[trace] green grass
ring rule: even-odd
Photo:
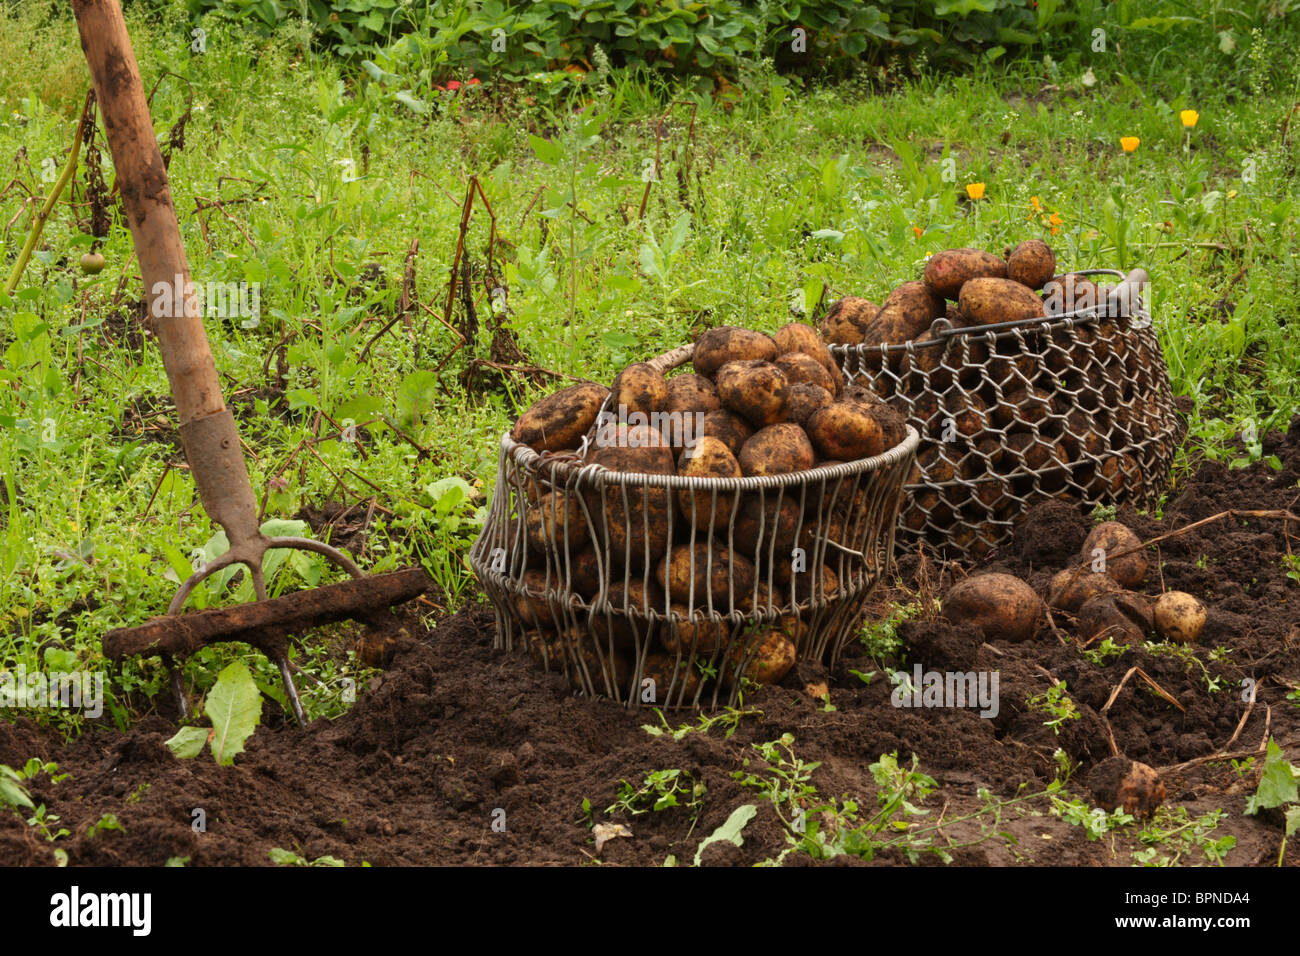
[[[547,389],[480,367],[473,393],[461,381],[470,361],[492,357],[484,270],[489,221],[478,207],[467,236],[480,318],[478,337],[448,359],[459,338],[440,322],[468,177],[477,175],[497,217],[497,243],[490,284],[508,288],[508,325],[530,365],[607,382],[623,364],[682,344],[704,325],[732,323],[770,330],[845,293],[880,298],[942,248],[1048,238],[1065,267],[1146,267],[1154,279],[1154,316],[1177,390],[1194,402],[1192,441],[1214,455],[1250,421],[1258,433],[1284,425],[1300,406],[1300,267],[1290,249],[1297,226],[1293,182],[1300,135],[1280,136],[1297,91],[1238,64],[1229,83],[1127,75],[1109,58],[1092,64],[1095,86],[1064,67],[1043,92],[1042,63],[1025,60],[967,76],[925,75],[883,94],[864,81],[804,89],[757,63],[742,72],[734,109],[694,93],[694,144],[686,105],[669,113],[658,176],[641,219],[642,173],[654,165],[657,121],[676,93],[640,76],[610,75],[584,99],[547,106],[526,88],[445,98],[426,121],[287,33],[267,42],[212,28],[204,55],[190,53],[188,25],[173,9],[147,20],[133,10],[128,19],[148,89],[168,70],[151,105],[163,139],[194,96],[183,148],[172,155],[169,175],[196,280],[261,282],[261,324],[208,320],[216,362],[248,447],[251,478],[269,519],[292,520],[303,505],[375,500],[377,522],[363,563],[380,570],[418,559],[442,582],[452,605],[475,593],[465,554],[494,481],[497,440],[517,408]],[[218,546],[175,442],[166,379],[155,344],[124,340],[122,322],[141,294],[128,231],[116,217],[102,248],[109,266],[94,278],[76,267],[90,240],[72,218],[89,216],[80,185],[61,202],[11,304],[0,309],[0,663],[96,665],[103,631],[161,613],[187,564]],[[0,6],[0,155],[17,179],[0,197],[0,259],[11,264],[26,237],[27,217],[13,221],[27,192],[43,193],[42,160],[64,156],[88,81],[71,18]],[[423,308],[361,351],[397,309],[405,251],[418,238],[417,289]],[[118,722],[131,718],[124,693],[162,690],[160,670],[147,662],[128,666],[111,686]],[[286,561],[276,586],[288,590],[323,574],[319,564]],[[365,452],[330,437],[346,417],[360,423]],[[299,659],[333,679],[359,673],[353,664],[330,670],[316,647]],[[190,676],[208,684],[228,652],[200,655]],[[1187,107],[1201,114],[1189,136],[1178,120]],[[1172,39],[1166,60],[1199,56]],[[983,201],[966,201],[965,184],[986,183]],[[1130,156],[1117,143],[1131,134],[1142,143]],[[198,215],[195,198],[227,202]],[[225,600],[214,585],[199,600]]]

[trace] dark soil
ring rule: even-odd
[[[1079,652],[1068,615],[1058,615],[1029,643],[985,642],[975,629],[934,617],[901,625],[906,661],[873,661],[856,647],[831,674],[802,664],[783,683],[747,698],[748,715],[729,738],[722,727],[674,740],[642,731],[657,716],[571,696],[563,677],[538,671],[525,653],[494,651],[491,613],[476,606],[425,627],[412,611],[395,623],[395,661],[345,716],[301,729],[285,724],[273,705],[234,767],[174,758],[164,744],[175,726],[162,716],[149,716],[124,735],[105,721],[70,742],[25,718],[0,725],[0,762],[18,768],[34,755],[72,776],[56,784],[41,774],[30,785],[33,797],[71,833],[52,844],[16,815],[0,811],[0,864],[53,864],[52,846],[65,848],[71,864],[158,864],[184,856],[194,865],[262,865],[276,847],[361,864],[583,864],[597,858],[589,823],[622,822],[632,835],[609,840],[598,855],[603,863],[659,865],[671,854],[689,864],[699,843],[743,803],[759,805],[739,847],[715,842],[702,861],[737,866],[776,857],[788,844],[773,805],[732,777],[748,756],[753,771],[764,766],[749,745],[792,735],[797,756],[821,763],[811,778],[824,799],[852,797],[869,815],[878,791],[869,766],[883,754],[915,755],[940,789],[920,803],[954,842],[980,838],[980,820],[959,820],[979,807],[981,788],[1002,799],[1040,790],[1056,776],[1058,747],[1078,766],[1066,789],[1085,799],[1115,753],[1160,770],[1168,804],[1198,816],[1220,808],[1228,813],[1212,836],[1236,836],[1229,865],[1275,865],[1282,834],[1275,815],[1245,817],[1244,801],[1256,788],[1261,759],[1240,776],[1224,759],[1178,766],[1222,751],[1255,752],[1269,733],[1300,764],[1300,706],[1285,697],[1300,684],[1300,587],[1285,576],[1288,541],[1282,520],[1224,520],[1162,542],[1142,590],[1185,589],[1205,600],[1211,614],[1194,659],[1132,647],[1119,658],[1094,664]],[[1120,513],[1144,541],[1227,509],[1292,509],[1300,498],[1300,421],[1297,417],[1286,436],[1268,435],[1264,451],[1283,460],[1280,473],[1262,463],[1237,471],[1209,461],[1169,497],[1162,519]],[[1093,842],[1039,799],[1006,811],[995,835],[953,853],[957,862],[971,864],[1131,865],[1138,826]],[[979,568],[1017,573],[1038,587],[1075,557],[1090,520],[1067,504],[1049,502],[1030,514],[1014,544]],[[884,667],[919,665],[925,670],[998,671],[1000,711],[986,720],[973,708],[896,708]],[[678,768],[706,788],[695,825],[686,804],[656,812],[606,814],[624,779],[639,785],[648,772]],[[898,586],[879,595],[878,609],[941,589],[960,569],[940,569],[909,554],[900,558]],[[1054,731],[1026,700],[1045,691],[1062,681],[1080,713]],[[88,828],[105,814],[114,813],[124,829],[87,836]],[[826,680],[834,710],[826,710],[816,682]],[[886,849],[874,862],[904,863],[901,853]],[[1180,706],[1157,696],[1135,665]],[[191,827],[197,809],[206,817],[206,833]],[[1290,846],[1285,863],[1300,864],[1300,847]],[[878,672],[867,685],[850,671]],[[1290,525],[1291,547],[1300,544],[1300,527]],[[669,715],[674,727],[694,716]],[[1204,862],[1193,850],[1181,862]],[[792,853],[787,865],[811,860]]]

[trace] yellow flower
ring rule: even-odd
[[[1035,213],[1041,213],[1042,209],[1039,197],[1035,195],[1031,197],[1030,202]]]
[[[1063,221],[1059,214],[1054,212],[1050,217],[1048,221],[1051,229],[1051,234],[1055,235],[1059,234],[1060,228],[1063,224]]]
[[[1134,152],[1138,147],[1140,143],[1140,138],[1133,136],[1128,136],[1120,138],[1120,144],[1123,150],[1128,153]]]
[[[965,190],[969,198],[973,200],[979,200],[984,197],[985,189],[985,183],[981,182],[966,184]]]
[[[1180,111],[1180,118],[1183,126],[1187,128],[1195,127],[1199,118],[1199,112],[1189,109]]]

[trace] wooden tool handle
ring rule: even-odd
[[[222,412],[225,407],[213,359],[193,290],[168,180],[150,115],[137,64],[118,0],[73,0],[73,8],[108,140],[164,363],[181,425]]]

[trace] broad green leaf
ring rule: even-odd
[[[260,721],[262,699],[248,667],[241,661],[234,661],[223,670],[207,696],[205,712],[213,724],[212,752],[218,764],[231,765],[235,756],[243,751],[243,745]]]
[[[34,805],[31,800],[17,773],[6,765],[0,765],[0,802],[13,807],[22,807],[28,809],[35,809]]]
[[[539,160],[548,165],[557,166],[562,162],[563,156],[561,149],[549,140],[530,134],[528,138],[528,142]]]
[[[743,839],[742,832],[745,827],[757,813],[757,806],[750,804],[746,804],[737,808],[719,828],[701,842],[695,855],[693,865],[699,866],[704,849],[712,843],[722,841],[729,842],[737,846],[743,846]]]
[[[1255,794],[1248,798],[1245,811],[1249,815],[1254,815],[1262,809],[1276,808],[1288,803],[1300,803],[1295,771],[1274,739],[1270,737],[1267,748],[1264,766],[1259,785]]]
[[[197,757],[207,740],[210,732],[210,728],[189,726],[180,728],[176,734],[165,742],[168,747],[178,759],[191,759]]]

